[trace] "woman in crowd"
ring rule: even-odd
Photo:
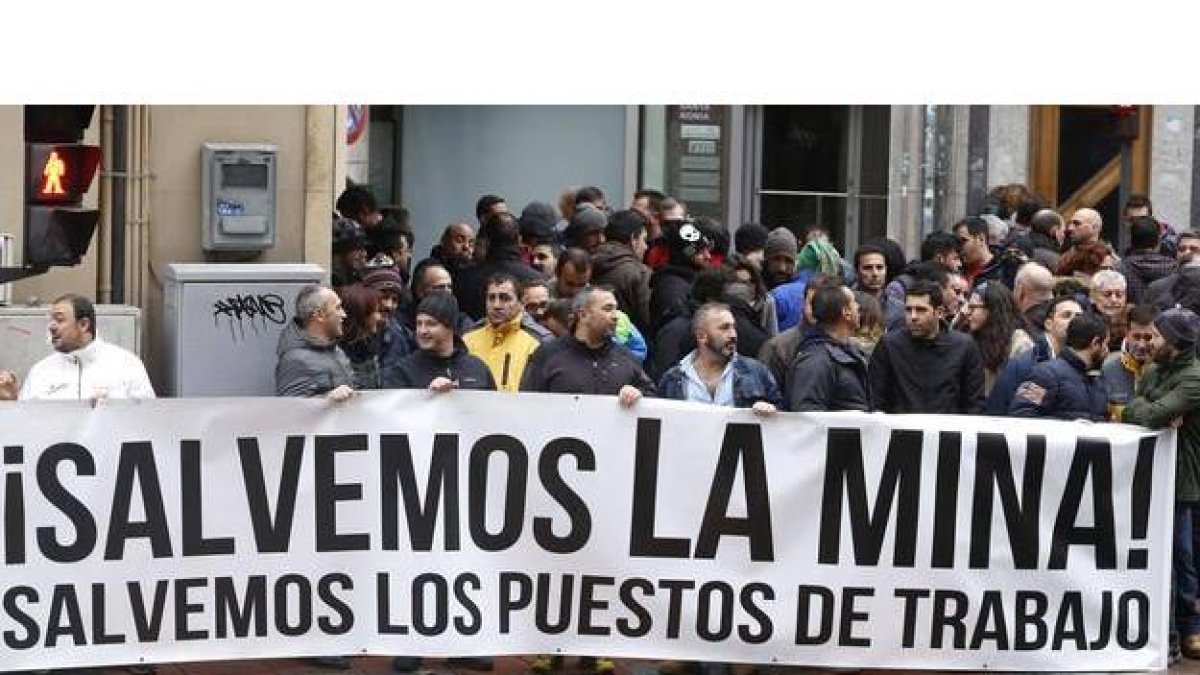
[[[1032,348],[1033,342],[1029,335],[1020,327],[1022,319],[1011,292],[1003,284],[996,282],[986,282],[976,287],[965,306],[966,329],[975,340],[980,350],[984,367],[984,395],[989,394],[1008,358]]]
[[[381,292],[361,284],[353,284],[337,289],[346,317],[343,322],[343,334],[339,344],[351,363],[353,371],[353,389],[381,389],[379,363],[380,342],[379,337],[384,321]]]

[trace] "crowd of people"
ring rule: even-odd
[[[567,190],[555,204],[534,201],[515,213],[501,195],[479,197],[473,222],[451,222],[425,257],[413,265],[416,241],[403,208],[380,208],[368,188],[352,185],[339,197],[332,229],[332,285],[304,288],[278,344],[276,394],[345,400],[361,389],[416,388],[442,392],[464,389],[604,395],[630,407],[646,395],[750,409],[765,417],[784,411],[850,411],[1017,416],[1178,427],[1171,658],[1200,659],[1200,620],[1193,527],[1200,519],[1200,316],[1200,232],[1178,230],[1155,218],[1149,198],[1135,195],[1125,203],[1119,228],[1127,230],[1130,247],[1122,252],[1104,240],[1101,213],[1082,207],[1065,218],[1022,184],[992,189],[980,212],[925,237],[914,261],[889,238],[866,243],[844,257],[820,225],[746,223],[735,229],[688,213],[686,204],[652,189],[639,190],[626,208],[616,210],[596,186]],[[64,393],[51,382],[54,364],[39,364],[18,393],[24,399]],[[69,296],[59,308],[64,321],[83,319],[81,333],[94,335],[94,315]],[[59,357],[81,347],[68,326],[55,346]],[[18,397],[16,377],[0,372],[0,397]],[[394,668],[406,672],[419,668],[419,658],[397,657]],[[598,673],[612,669],[612,661],[598,657],[589,662]],[[534,670],[554,669],[554,658],[538,657]],[[487,669],[488,659],[472,659],[462,665]],[[332,656],[321,663],[340,668],[346,661]]]
[[[1171,657],[1200,659],[1200,615],[1196,610],[1198,566],[1192,555],[1192,523],[1200,519],[1200,370],[1195,356],[1200,333],[1200,233],[1176,229],[1154,217],[1150,199],[1136,194],[1125,203],[1119,228],[1126,228],[1130,247],[1120,252],[1104,239],[1101,213],[1082,207],[1064,217],[1024,185],[1004,185],[990,191],[981,211],[924,238],[918,259],[909,261],[896,241],[884,239],[864,244],[844,258],[820,224],[746,224],[732,231],[711,219],[690,216],[684,203],[654,190],[640,190],[627,208],[615,210],[596,187],[567,190],[556,205],[534,201],[515,214],[501,195],[485,195],[476,202],[476,223],[451,223],[426,258],[409,271],[414,241],[403,210],[381,213],[365,188],[352,186],[342,198],[334,234],[334,290],[322,291],[323,303],[298,304],[297,319],[319,327],[322,314],[333,317],[320,336],[332,368],[305,370],[324,384],[299,387],[308,393],[382,387],[458,388],[610,395],[627,407],[647,395],[749,409],[766,416],[781,410],[992,415],[1179,427]],[[316,358],[281,348],[280,374],[295,360]],[[281,375],[280,393],[297,391],[297,383]]]

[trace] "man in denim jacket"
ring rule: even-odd
[[[722,303],[706,303],[693,314],[692,329],[698,346],[663,375],[659,384],[659,395],[663,398],[695,401],[741,408],[752,408],[759,415],[769,415],[783,407],[782,395],[768,369],[757,360],[737,354],[737,332],[735,319],[729,307]]]

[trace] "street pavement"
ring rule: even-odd
[[[392,673],[390,657],[368,656],[352,658],[350,670],[331,670],[310,665],[303,659],[250,660],[163,664],[157,666],[157,675],[313,675],[342,673],[349,675],[380,675]],[[443,660],[431,659],[423,665],[422,675],[483,675],[486,671],[498,675],[520,675],[529,673],[531,657],[501,657],[496,659],[496,669],[492,671],[456,670],[447,666]],[[812,668],[771,666],[757,670],[760,675],[789,675],[793,674],[816,675],[846,675],[849,671],[862,675],[912,675],[935,672],[902,670],[902,664],[893,664],[893,669],[876,669],[853,671]],[[617,660],[616,675],[655,675],[655,661]],[[1200,661],[1184,659],[1181,663],[1169,670],[1173,674],[1200,675]],[[129,671],[123,668],[108,668],[83,671],[70,671],[70,675],[126,675]],[[564,675],[586,675],[586,671],[576,669],[574,659],[569,658],[560,673]],[[960,671],[946,675],[963,675]]]

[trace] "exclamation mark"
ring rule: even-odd
[[[1156,437],[1145,437],[1139,442],[1138,455],[1131,487],[1131,540],[1144,542],[1147,537],[1149,514],[1152,492],[1152,473],[1156,443]],[[1144,548],[1131,548],[1128,553],[1127,569],[1146,569],[1148,564],[1148,550]]]

